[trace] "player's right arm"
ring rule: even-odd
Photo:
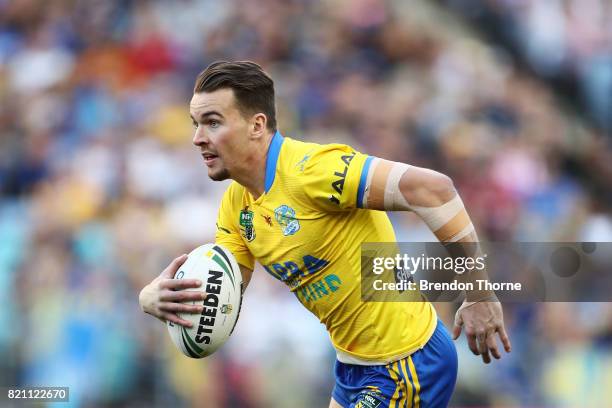
[[[152,315],[164,322],[169,321],[187,327],[191,327],[191,323],[179,317],[177,313],[192,313],[196,314],[202,312],[202,306],[188,305],[181,302],[204,300],[206,294],[201,291],[187,291],[183,289],[199,288],[203,283],[194,279],[186,279],[174,280],[174,276],[180,267],[187,259],[187,255],[181,255],[169,264],[160,275],[142,289],[139,296],[139,301],[141,308],[144,312]],[[250,281],[253,272],[254,258],[250,253],[241,235],[240,228],[232,215],[239,214],[239,209],[234,208],[232,197],[238,192],[234,191],[235,186],[230,186],[226,192],[222,200],[217,220],[216,242],[231,251],[238,263],[242,274],[243,282],[242,288],[243,293]]]

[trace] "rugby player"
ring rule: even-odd
[[[457,354],[451,338],[429,302],[363,302],[360,290],[360,243],[365,242],[395,242],[395,235],[385,211],[415,211],[442,242],[477,242],[476,232],[450,178],[435,171],[362,154],[345,145],[308,143],[284,137],[277,129],[273,81],[257,64],[250,62],[221,62],[212,63],[197,77],[189,111],[196,130],[192,142],[199,149],[212,180],[233,180],[223,196],[217,220],[216,242],[231,250],[238,261],[246,284],[250,281],[256,259],[273,276],[286,284],[304,306],[318,317],[327,329],[337,353],[334,386],[330,407],[389,406],[446,407],[454,388],[457,372]],[[507,353],[512,348],[504,327],[501,305],[489,293],[466,293],[466,299],[456,314],[453,336],[456,340],[464,327],[470,349],[486,363],[501,356],[496,340],[498,335]],[[183,255],[174,260],[162,273],[141,291],[139,299],[143,311],[163,320],[190,327],[177,313],[200,313],[200,307],[180,302],[202,299],[205,294],[181,289],[198,286],[194,280],[172,280],[174,275],[187,256]]]

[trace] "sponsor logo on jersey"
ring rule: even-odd
[[[332,295],[335,292],[341,289],[342,281],[336,274],[329,274],[324,277],[314,282],[306,284],[297,289],[295,293],[297,294],[299,300],[303,303],[315,302],[322,298]]]
[[[336,171],[334,172],[334,176],[337,177],[331,184],[331,186],[336,192],[340,196],[342,195],[346,176],[348,171],[348,168],[353,158],[354,158],[357,153],[353,152],[349,155],[344,155],[340,157],[345,166],[342,172]],[[329,200],[337,205],[340,205],[340,201],[333,193],[329,198]]]
[[[284,204],[274,210],[275,218],[281,227],[284,236],[294,235],[300,229],[300,225],[295,215],[295,210],[288,206]]]
[[[413,276],[408,269],[400,268],[395,268],[394,271],[394,276],[396,283],[405,282],[414,282]],[[398,292],[402,293],[405,289],[399,289]]]
[[[240,212],[239,224],[241,229],[242,236],[249,242],[255,240],[255,232],[253,223],[254,213],[248,209],[248,206],[244,206],[246,207]]]

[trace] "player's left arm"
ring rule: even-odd
[[[479,251],[478,245],[474,246],[478,239],[474,226],[452,181],[448,176],[432,170],[372,157],[363,168],[360,187],[365,193],[359,198],[363,201],[357,204],[363,208],[391,211],[413,211],[423,220],[442,243],[458,243],[454,248],[465,248],[465,252],[473,256],[475,250]],[[474,354],[481,355],[485,363],[490,363],[490,353],[497,359],[501,358],[494,335],[498,333],[506,351],[510,353],[511,345],[504,326],[502,309],[493,292],[481,291],[468,291],[466,295],[466,300],[456,313],[453,337],[458,338],[464,326],[470,348]],[[460,279],[481,279],[483,276],[466,276]],[[460,243],[469,243],[463,247]]]

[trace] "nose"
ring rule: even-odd
[[[205,145],[209,143],[209,140],[205,133],[204,128],[203,126],[199,126],[195,131],[192,142],[196,146],[200,146]]]

